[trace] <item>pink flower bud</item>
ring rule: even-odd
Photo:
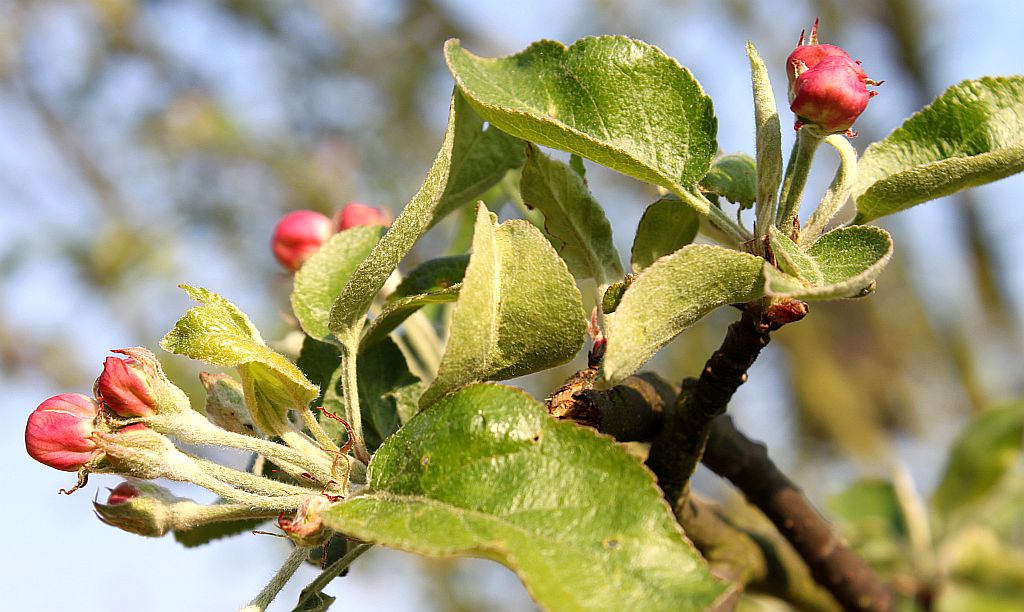
[[[350,202],[334,214],[334,224],[338,232],[357,226],[370,226],[377,225],[389,227],[391,223],[391,214],[385,209],[377,208],[360,203]]]
[[[135,481],[126,481],[121,483],[111,491],[106,504],[94,502],[94,510],[102,522],[134,534],[150,537],[159,537],[176,528],[176,505],[183,502],[193,507],[195,504],[174,496],[166,489],[157,485]]]
[[[96,382],[95,388],[97,396],[109,410],[122,417],[143,417],[152,414],[156,408],[150,382],[141,363],[132,357],[123,359],[115,357],[106,357],[103,370]]]
[[[141,492],[136,486],[129,482],[124,481],[111,490],[107,501],[107,505],[118,505],[126,503],[139,496]]]
[[[334,232],[333,222],[321,213],[309,210],[299,210],[287,214],[280,219],[275,227],[272,238],[272,251],[281,265],[291,271],[296,271]]]
[[[797,116],[796,125],[798,129],[805,124],[813,124],[826,133],[847,133],[854,136],[850,129],[855,121],[865,109],[870,98],[878,93],[867,89],[867,85],[880,84],[869,79],[862,67],[838,46],[817,43],[817,23],[816,21],[811,36],[811,44],[805,46],[802,32],[800,43],[787,59],[790,108]]]
[[[25,434],[26,447],[29,455],[38,461],[56,469],[66,471],[77,471],[100,455],[101,451],[92,438],[99,409],[98,402],[81,394],[62,394],[50,398],[41,403],[29,417]]]

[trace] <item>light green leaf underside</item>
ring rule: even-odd
[[[684,540],[649,472],[609,439],[582,428],[549,419],[543,405],[516,389],[479,383],[460,390],[414,418],[378,450],[369,466],[370,493],[341,503],[323,514],[324,524],[356,538],[431,556],[476,556],[494,559],[513,569],[542,608],[554,610],[706,610],[723,591],[725,586],[713,580],[697,553]]]
[[[735,153],[722,156],[715,160],[709,171],[700,182],[700,186],[703,191],[712,193],[725,198],[731,202],[738,204],[744,209],[752,207],[757,197],[758,182],[755,161],[750,155],[743,153]]]
[[[852,193],[858,209],[856,223],[863,223],[960,190],[994,181],[1024,170],[1024,75],[1001,78],[988,77],[963,82],[948,89],[931,104],[914,115],[885,139],[870,146],[858,164],[858,177]]]
[[[1003,477],[1008,473],[1019,457],[1024,443],[1024,402],[1013,405],[987,411],[976,417],[954,442],[944,473],[932,500],[933,507],[940,517],[947,519],[955,512],[977,502],[994,489]]]
[[[554,41],[538,41],[516,55],[493,59],[479,57],[464,50],[456,39],[445,44],[446,61],[457,84],[482,117],[504,131],[528,141],[574,153],[638,179],[659,185],[677,193],[695,184],[706,174],[717,148],[716,137],[717,125],[711,102],[688,70],[655,46],[619,35],[582,38],[569,47]]]
[[[502,380],[549,368],[572,359],[581,348],[585,332],[585,315],[580,294],[565,264],[539,230],[523,220],[512,220],[497,226],[494,215],[479,205],[471,255],[453,317],[446,349],[434,382],[421,398],[421,406],[428,406],[445,394],[469,383],[481,380]]]
[[[602,366],[604,387],[613,386],[634,373],[663,346],[713,309],[726,304],[747,302],[763,295],[764,279],[762,275],[763,258],[711,245],[688,245],[670,255],[663,257],[639,274],[626,291],[607,327],[608,343]]]
[[[788,237],[772,225],[769,229],[769,241],[772,252],[780,269],[784,272],[803,281],[809,286],[822,286],[824,278],[817,262]]]
[[[631,251],[632,270],[637,273],[648,267],[661,257],[673,253],[694,240],[700,228],[700,219],[697,213],[674,196],[667,196],[658,200],[647,207],[638,225]]]
[[[467,121],[479,134],[483,124],[456,90],[453,95],[446,132],[438,154],[420,189],[399,215],[389,230],[353,273],[348,283],[335,302],[331,312],[330,328],[345,345],[353,346],[359,341],[358,334],[370,305],[391,274],[416,242],[438,217],[440,207],[450,202],[452,208],[474,197],[493,184],[490,180],[466,180],[466,177],[476,177],[477,170],[470,168],[478,153],[485,152],[488,160],[493,161],[491,144],[481,149],[478,138],[496,138],[496,136],[476,136],[462,124]],[[501,150],[508,152],[502,144]]]
[[[871,226],[853,226],[836,229],[823,235],[805,251],[821,275],[820,285],[811,285],[766,264],[767,291],[769,295],[799,299],[838,299],[856,297],[880,274],[891,257],[893,246],[890,235],[883,229]],[[804,262],[801,269],[813,274],[810,263]]]
[[[457,284],[445,289],[440,289],[421,294],[404,297],[388,302],[379,314],[371,322],[365,330],[361,343],[362,348],[368,346],[384,338],[406,319],[419,309],[429,304],[448,303],[456,301],[462,284]]]
[[[369,254],[380,238],[382,228],[374,226],[359,226],[337,233],[321,246],[302,266],[295,275],[291,300],[293,311],[304,333],[321,341],[330,335],[329,322],[331,309],[336,299],[351,277],[354,270]]]
[[[454,102],[457,121],[455,127],[451,166],[445,191],[438,205],[431,225],[435,224],[457,208],[474,201],[502,179],[509,170],[521,167],[524,162],[524,142],[494,127],[484,128],[484,121],[461,94],[456,93]]]
[[[568,165],[552,159],[532,145],[527,148],[527,160],[522,172],[521,191],[525,205],[543,212],[545,221],[544,232],[556,239],[553,243],[575,277],[580,279],[593,278],[600,284],[612,279],[620,278],[624,274],[617,251],[612,240],[612,228],[601,207],[592,196],[582,175]]]
[[[160,346],[166,351],[221,366],[259,366],[260,371],[277,379],[284,392],[294,400],[308,402],[319,395],[319,389],[307,379],[296,365],[267,346],[247,316],[222,297],[205,289],[181,285],[182,290],[202,305],[190,309],[160,341]]]

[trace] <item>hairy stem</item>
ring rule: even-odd
[[[342,345],[341,360],[343,396],[345,411],[345,417],[352,430],[353,436],[353,448],[355,457],[364,464],[369,464],[370,456],[363,435],[361,412],[359,401],[356,356],[357,346]]]
[[[317,494],[319,490],[309,489],[273,480],[224,466],[218,463],[194,457],[193,461],[208,474],[219,480],[246,491],[264,496],[287,496],[292,495],[305,496]]]
[[[265,611],[269,605],[279,593],[284,586],[301,565],[309,554],[310,548],[302,547],[296,547],[290,554],[282,566],[262,591],[242,610],[246,612]]]
[[[799,212],[800,203],[814,154],[823,137],[813,126],[805,126],[798,131],[794,147],[789,159],[782,187],[779,206],[776,217],[776,225],[785,235],[793,236],[795,223]]]

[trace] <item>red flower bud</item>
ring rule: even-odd
[[[296,271],[334,232],[333,222],[320,212],[305,210],[299,210],[287,214],[280,219],[275,227],[272,238],[272,250],[280,264],[289,270]]]
[[[806,124],[814,124],[826,133],[848,132],[855,121],[865,109],[870,98],[878,93],[867,89],[867,85],[880,84],[869,79],[862,67],[838,46],[817,43],[817,23],[816,21],[811,36],[811,44],[803,45],[803,32],[800,43],[787,59],[790,108],[797,116],[797,129]]]
[[[350,202],[334,214],[334,225],[338,232],[357,226],[369,226],[378,225],[388,227],[391,223],[390,213],[385,209],[377,208],[360,203]]]
[[[77,471],[102,453],[92,438],[99,409],[98,402],[81,394],[62,394],[50,398],[41,403],[29,417],[25,434],[26,447],[29,455],[38,461],[56,469],[66,471]]]
[[[124,358],[106,357],[103,370],[96,382],[95,388],[97,396],[109,410],[122,417],[143,417],[152,414],[156,407],[151,384],[141,363],[132,357]]]
[[[126,503],[139,496],[141,492],[136,486],[129,482],[124,481],[111,490],[107,501],[107,505],[118,505]]]

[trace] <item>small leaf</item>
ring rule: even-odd
[[[335,234],[314,253],[295,274],[291,302],[294,313],[303,331],[315,339],[322,340],[330,336],[329,321],[331,308],[357,267],[369,254],[380,238],[382,228],[375,226],[359,226]]]
[[[947,520],[956,512],[978,502],[991,492],[1016,462],[1024,442],[1024,403],[987,411],[976,417],[954,442],[943,476],[932,500],[932,505],[941,518]]]
[[[635,279],[635,274],[628,274],[620,281],[610,284],[602,297],[601,307],[604,314],[609,314],[614,313],[622,299],[626,291]]]
[[[700,218],[693,209],[684,205],[676,196],[666,196],[651,204],[645,211],[638,225],[631,252],[632,270],[637,273],[648,267],[661,257],[670,254],[691,243],[698,233],[700,226]]]
[[[789,297],[797,299],[818,299],[825,300],[858,297],[868,288],[885,267],[891,256],[893,247],[891,238],[886,230],[871,226],[853,226],[836,229],[823,235],[804,252],[810,258],[820,274],[820,284],[809,284],[766,265],[767,291],[769,295]],[[803,273],[813,277],[815,273],[811,262],[795,263]],[[805,279],[813,283],[813,278]]]
[[[461,284],[457,284],[445,289],[441,289],[418,295],[413,295],[388,302],[379,314],[374,318],[366,329],[360,344],[361,347],[366,347],[384,338],[406,319],[419,309],[429,304],[448,303],[456,301],[461,288]]]
[[[297,366],[267,346],[247,316],[219,295],[202,288],[180,285],[183,290],[202,305],[190,309],[160,341],[160,346],[166,351],[221,366],[239,366],[247,364],[258,364],[281,381],[280,385],[288,396],[305,404],[318,395],[318,388],[308,380]]]
[[[515,571],[541,607],[554,610],[633,610],[641,603],[644,610],[705,610],[724,592],[725,585],[714,580],[696,551],[684,540],[649,471],[609,439],[574,425],[549,419],[543,405],[516,389],[479,383],[448,396],[407,424],[378,450],[369,467],[370,492],[335,505],[322,515],[325,525],[365,541],[431,556],[477,556],[497,560]]]
[[[724,197],[731,202],[738,204],[744,209],[752,207],[756,199],[758,186],[758,181],[755,162],[752,157],[744,153],[736,153],[722,156],[716,160],[700,183],[701,190]]]
[[[544,233],[557,239],[552,243],[577,279],[593,278],[599,285],[622,276],[623,272],[618,253],[612,240],[612,229],[601,207],[592,197],[582,176],[568,165],[548,157],[533,145],[529,145],[521,182],[522,197],[526,205],[542,212],[545,220]]]
[[[435,224],[456,209],[475,200],[500,181],[509,170],[521,167],[524,162],[524,142],[492,126],[485,128],[483,120],[461,94],[456,93],[454,102],[456,121],[451,166],[446,188],[435,214],[431,225]]]
[[[769,243],[777,264],[782,271],[805,282],[807,286],[821,286],[825,280],[816,260],[806,253],[786,235],[773,225],[769,227]]]
[[[517,55],[492,60],[466,52],[454,38],[445,44],[446,60],[458,86],[484,119],[513,135],[538,144],[568,151],[643,181],[659,185],[679,194],[705,176],[718,146],[715,139],[717,126],[711,102],[689,71],[656,47],[620,35],[582,38],[568,48],[556,41],[538,41]],[[700,200],[690,198],[687,202],[700,207]],[[707,213],[706,204],[698,212]]]
[[[765,261],[759,257],[711,245],[688,245],[670,255],[661,258],[638,275],[625,294],[607,328],[608,343],[602,366],[604,388],[614,386],[635,372],[663,346],[710,311],[725,304],[747,302],[763,295],[764,278],[761,271]]]
[[[863,223],[966,188],[992,182],[1024,170],[1024,76],[967,80],[948,89],[931,104],[914,115],[885,139],[868,147],[858,165],[859,173],[852,193],[859,209],[855,223]]]
[[[766,67],[753,44],[748,42],[746,47],[750,65],[755,116],[757,191],[756,227],[758,236],[763,236],[763,229],[771,225],[776,213],[776,200],[783,173],[781,126],[774,94]]]
[[[836,516],[838,526],[844,538],[849,540],[853,549],[865,559],[871,567],[890,573],[897,571],[909,569],[911,561],[910,546],[907,522],[894,485],[885,480],[864,480],[855,483],[843,492],[829,499],[828,507]]]
[[[496,228],[495,216],[480,204],[474,236],[472,255],[453,316],[446,349],[435,380],[421,398],[421,406],[428,406],[446,393],[477,380],[501,380],[549,368],[572,359],[582,347],[586,319],[580,294],[564,263],[541,233],[526,221],[511,220]]]
[[[393,294],[387,298],[390,300],[421,294],[447,288],[462,282],[469,259],[469,255],[455,255],[431,259],[421,264],[405,276]]]
[[[239,520],[206,523],[187,530],[177,530],[173,532],[175,540],[187,548],[194,548],[222,538],[229,537],[251,531],[260,525],[265,523],[267,519],[245,519]]]

